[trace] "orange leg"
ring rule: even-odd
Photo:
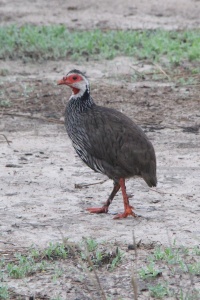
[[[114,181],[114,186],[112,192],[109,197],[105,204],[104,203],[103,207],[99,208],[87,208],[87,210],[91,213],[106,213],[108,212],[108,208],[116,194],[119,190],[120,188],[120,184],[115,182]]]
[[[119,183],[119,184],[121,188],[124,204],[124,213],[119,214],[114,217],[114,219],[126,218],[129,215],[131,215],[135,217],[137,215],[132,211],[133,207],[129,205],[129,202],[128,197],[126,191],[125,180],[124,178],[120,178]]]

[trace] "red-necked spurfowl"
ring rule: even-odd
[[[90,94],[90,87],[88,79],[81,71],[75,69],[70,72],[57,83],[60,85],[68,85],[72,90],[72,94],[66,107],[65,114],[65,124],[67,132],[72,142],[74,148],[79,157],[92,169],[96,172],[103,173],[113,180],[114,184],[113,190],[104,205],[100,208],[87,208],[90,213],[108,213],[108,208],[117,192],[121,188],[124,204],[124,212],[115,216],[114,219],[125,218],[129,215],[135,216],[132,205],[130,207],[125,185],[125,179],[137,176],[142,177],[149,187],[156,186],[157,182],[156,173],[156,159],[153,146],[141,128],[125,115],[114,109],[99,106],[95,104]]]

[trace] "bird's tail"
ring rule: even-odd
[[[145,181],[149,187],[156,187],[157,183],[157,179],[156,174],[148,174],[144,173],[146,174],[142,174],[142,176]]]

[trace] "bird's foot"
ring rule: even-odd
[[[118,214],[112,219],[118,219],[125,218],[130,215],[134,217],[138,216],[133,212],[132,208],[133,210],[133,207],[131,206],[127,206],[125,209],[124,213]]]
[[[104,206],[100,208],[87,208],[87,212],[88,211],[91,213],[97,213],[98,214],[103,213],[107,213],[108,211],[108,206]]]

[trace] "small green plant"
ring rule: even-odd
[[[200,72],[200,67],[198,68],[193,68],[191,71],[191,72],[194,76],[194,74],[199,74]]]
[[[29,264],[29,267],[28,265],[20,266],[13,263],[9,263],[7,266],[8,275],[12,278],[16,278],[16,279],[25,277],[25,276],[29,271],[30,273],[32,269]]]
[[[193,249],[193,253],[196,255],[200,256],[200,250],[199,246],[195,246]]]
[[[95,255],[96,253],[96,257],[97,263],[100,263],[102,261],[103,257],[103,253],[100,251],[96,251]]]
[[[195,300],[200,299],[200,295],[198,290],[196,290],[193,281],[195,277],[200,275],[200,261],[198,261],[199,250],[198,245],[191,249],[187,247],[183,246],[177,247],[175,242],[169,247],[156,247],[151,255],[146,259],[150,262],[147,266],[139,270],[140,277],[144,280],[150,279],[154,279],[162,273],[155,267],[155,261],[165,272],[165,277],[159,278],[159,282],[155,284],[148,287],[151,296],[157,299],[165,299],[169,296],[175,296],[176,299],[183,300]],[[171,281],[173,282],[175,276],[180,277],[184,275],[185,280],[187,277],[188,282],[183,289],[182,284],[174,286],[174,283],[170,285]],[[166,282],[166,277],[168,279]]]
[[[21,84],[21,85],[23,89],[22,97],[23,96],[24,96],[28,98],[30,94],[30,93],[34,91],[34,89],[31,85],[25,84]]]
[[[17,264],[13,263],[8,263],[7,266],[7,270],[10,277],[15,278],[24,278],[27,273],[31,273],[33,270],[33,262],[28,259],[27,257],[23,256],[19,253],[20,254],[15,254],[16,258],[18,259],[18,263]]]
[[[31,248],[30,250],[30,254],[32,258],[36,259],[40,257],[41,255],[39,250],[35,248]]]
[[[195,262],[197,263],[189,264],[187,266],[188,270],[191,274],[195,275],[200,276],[200,262]]]
[[[4,300],[9,299],[10,299],[9,291],[8,290],[8,286],[6,285],[2,285],[4,284],[0,283],[0,299]]]
[[[124,254],[120,251],[118,247],[116,248],[116,252],[110,251],[106,251],[97,241],[93,239],[87,238],[88,239],[83,239],[82,246],[84,246],[84,249],[82,248],[83,249],[80,254],[83,261],[89,260],[88,259],[88,254],[93,266],[90,265],[89,269],[92,270],[94,266],[95,267],[102,267],[103,265],[107,265],[110,270],[113,270],[121,261]]]
[[[84,246],[83,250],[81,252],[81,257],[83,260],[87,260],[88,255],[89,255],[92,262],[96,267],[100,265],[103,257],[103,253],[98,249],[98,242],[95,240],[91,238],[84,238],[81,244]],[[90,268],[91,270],[91,265]]]
[[[169,296],[170,294],[169,290],[167,286],[159,283],[160,284],[157,284],[153,286],[149,286],[148,288],[150,292],[150,295],[155,298],[158,299],[164,299],[165,296]]]
[[[150,262],[152,260],[158,261],[159,260],[163,260],[165,257],[165,253],[161,247],[156,247],[153,253],[149,258]]]
[[[65,244],[61,243],[63,244],[55,243],[57,244],[52,243],[49,243],[48,249],[47,247],[43,252],[43,256],[49,258],[47,259],[62,258],[64,259],[67,258],[68,252],[68,251],[65,246]]]
[[[34,273],[39,270],[40,271],[45,270],[46,266],[46,262],[45,261],[39,262],[41,263],[36,263],[32,257],[28,256],[24,256],[19,253],[15,255],[18,260],[18,262],[16,263],[8,263],[6,267],[8,274],[11,278],[16,278],[16,279],[20,278],[24,278],[25,276],[30,275]]]
[[[54,268],[54,273],[52,277],[53,281],[56,282],[58,278],[60,278],[63,274],[64,273],[63,269],[57,266]]]
[[[6,107],[4,108],[9,107],[11,106],[11,104],[9,100],[8,100],[0,100],[0,107]]]
[[[169,247],[162,249],[161,247],[157,247],[154,252],[150,259],[151,260],[161,260],[165,261],[170,264],[174,264],[179,263],[180,259],[180,250],[178,249],[174,249],[173,247]]]
[[[139,274],[142,279],[154,278],[161,275],[162,274],[161,270],[157,269],[155,266],[154,262],[150,262],[147,266],[139,270]]]
[[[187,85],[191,85],[196,83],[195,79],[192,77],[187,78],[187,79],[183,77],[182,78],[178,78],[180,79],[176,82],[179,84],[183,86]]]
[[[112,271],[122,260],[123,255],[124,257],[124,253],[120,251],[118,247],[117,246],[116,253],[116,257],[113,258],[111,264],[110,268],[111,268]]]
[[[177,294],[176,292],[176,299],[183,300],[199,300],[200,298],[200,291],[195,289],[191,290],[190,289],[187,291],[183,291],[181,288],[180,290]]]
[[[86,243],[87,250],[90,252],[94,251],[97,247],[98,245],[97,241],[93,239],[89,238],[85,239],[84,238],[84,242]]]

